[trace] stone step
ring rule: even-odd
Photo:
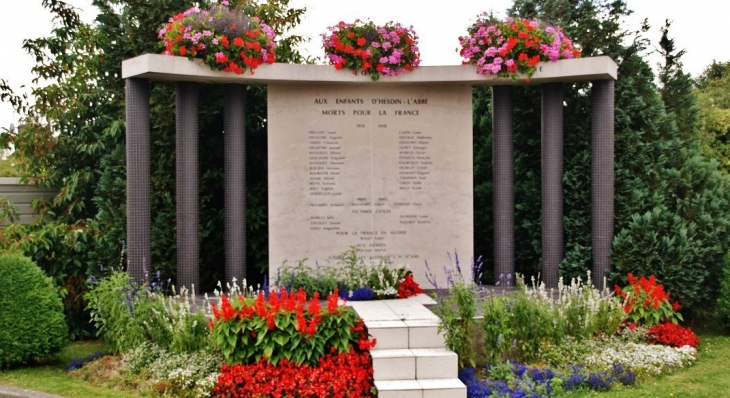
[[[377,340],[377,345],[371,350],[390,349],[397,349],[410,348],[414,349],[425,348],[445,348],[444,336],[438,333],[439,320],[411,320],[399,321],[365,321],[369,334]]]
[[[456,377],[451,379],[435,379],[413,380],[391,380],[375,381],[375,386],[378,391],[378,398],[467,398],[466,386]]]
[[[384,349],[371,351],[374,373],[374,380],[415,380],[438,379],[449,379],[456,378],[458,374],[458,356],[452,351],[442,348],[426,348],[424,349]]]

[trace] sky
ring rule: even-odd
[[[491,11],[500,17],[506,16],[505,11],[512,4],[512,0],[459,0],[448,2],[441,0],[370,0],[366,1],[326,0],[291,0],[290,5],[299,8],[306,7],[307,11],[301,25],[293,32],[312,39],[303,49],[305,54],[322,57],[320,34],[339,21],[371,20],[378,24],[394,21],[413,26],[419,37],[422,65],[456,65],[462,63],[457,52],[458,38],[475,19],[478,14]],[[627,0],[628,8],[635,12],[623,21],[625,29],[637,30],[646,17],[653,29],[646,35],[655,44],[661,36],[660,29],[666,18],[674,22],[670,33],[678,49],[686,49],[686,54],[683,58],[684,70],[696,77],[714,60],[722,62],[730,61],[730,48],[722,39],[725,34],[726,15],[730,10],[730,0]],[[41,6],[41,0],[0,0],[0,34],[5,45],[0,60],[0,79],[5,79],[16,92],[30,92],[33,59],[22,50],[23,39],[41,37],[50,34],[53,25],[50,13]],[[8,128],[11,124],[18,125],[19,117],[8,103],[0,103],[0,128]],[[83,21],[91,23],[96,14],[90,0],[65,0],[79,9]],[[647,58],[656,71],[660,58],[654,53]]]

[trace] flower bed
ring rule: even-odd
[[[190,59],[200,58],[212,69],[241,74],[248,70],[253,74],[258,65],[274,63],[276,58],[274,52],[275,44],[273,40],[275,35],[271,28],[257,19],[248,17],[239,10],[229,9],[228,2],[224,0],[220,4],[208,9],[191,8],[172,17],[160,30],[158,36],[162,41],[164,48],[163,54],[184,56]]]
[[[322,34],[323,44],[327,60],[337,69],[346,69],[370,75],[372,80],[378,80],[382,76],[396,76],[406,71],[411,71],[420,64],[420,56],[417,44],[418,38],[413,28],[407,28],[398,23],[390,22],[382,26],[377,26],[373,22],[363,23],[360,19],[351,24],[342,22],[329,28],[329,33]]]
[[[487,14],[481,14],[473,25],[468,28],[468,35],[458,38],[462,47],[459,54],[465,58],[464,63],[477,65],[477,73],[485,75],[493,74],[502,77],[509,77],[516,79],[519,73],[527,76],[527,82],[537,69],[536,65],[542,61],[556,61],[562,59],[569,59],[580,56],[579,50],[574,47],[572,41],[565,35],[560,27],[548,25],[540,21],[514,18],[510,17],[503,21],[498,21],[488,17]]]
[[[412,275],[407,266],[403,265],[393,266],[388,259],[382,259],[375,263],[368,262],[358,255],[358,250],[355,246],[351,248],[339,255],[334,263],[323,265],[318,264],[314,267],[307,266],[304,261],[299,261],[296,266],[285,265],[280,268],[275,282],[276,286],[281,286],[291,292],[301,288],[306,292],[307,297],[311,297],[317,292],[331,292],[337,290],[341,298],[352,301],[397,298],[405,298],[424,292],[414,280]]]

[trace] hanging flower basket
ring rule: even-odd
[[[418,37],[411,27],[405,28],[399,23],[390,22],[382,26],[377,26],[372,22],[364,23],[357,19],[352,25],[341,22],[335,26],[328,28],[330,33],[322,34],[323,44],[327,60],[337,69],[347,69],[369,75],[373,81],[378,80],[382,76],[396,76],[405,71],[411,71],[420,64],[420,56],[417,44]]]
[[[542,61],[557,61],[561,59],[570,59],[580,56],[580,51],[574,47],[572,41],[565,35],[560,27],[548,25],[540,21],[514,18],[510,17],[503,22],[488,18],[486,14],[481,14],[474,25],[468,28],[469,35],[458,38],[462,47],[460,53],[464,59],[463,64],[477,64],[477,73],[485,75],[494,75],[516,79],[520,74],[527,76],[527,82],[537,69],[536,64]]]
[[[172,17],[160,30],[158,36],[162,41],[164,48],[163,54],[168,55],[184,56],[190,59],[201,58],[212,69],[241,74],[248,70],[253,74],[255,69],[262,64],[275,62],[274,41],[275,34],[271,28],[254,17],[248,17],[240,10],[228,8],[228,2],[224,0],[221,4],[208,9],[201,9],[194,7]]]

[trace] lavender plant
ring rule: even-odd
[[[459,368],[474,367],[476,362],[475,353],[473,349],[474,331],[474,317],[476,313],[476,301],[481,287],[472,280],[464,279],[458,255],[455,250],[453,260],[449,254],[450,265],[444,267],[447,279],[445,288],[440,285],[426,261],[427,278],[436,290],[434,297],[437,303],[436,313],[442,319],[438,329],[439,333],[445,334],[445,346],[459,355]],[[476,276],[476,280],[480,280],[481,259],[471,261],[472,275]]]
[[[97,333],[116,352],[125,352],[146,341],[152,342],[176,352],[192,351],[207,347],[209,343],[206,326],[206,319],[203,311],[192,311],[191,300],[195,293],[184,289],[179,293],[168,297],[164,294],[170,281],[161,281],[159,271],[151,283],[137,284],[126,272],[113,270],[108,277],[101,279],[91,278],[90,287],[86,295],[92,321],[97,328]],[[175,287],[169,287],[174,294]]]

